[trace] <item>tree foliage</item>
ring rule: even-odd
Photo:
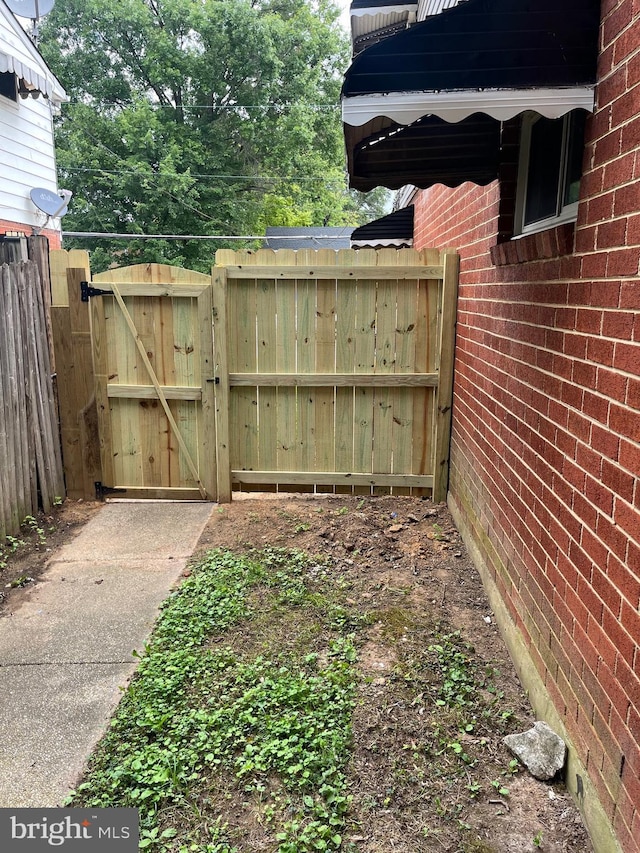
[[[338,12],[332,0],[66,0],[55,7],[42,29],[40,49],[71,96],[57,127],[58,162],[61,184],[75,192],[64,230],[137,234],[234,235],[263,233],[266,225],[354,225],[381,213],[376,195],[367,200],[346,189],[343,143],[338,105],[341,79],[348,60],[348,39],[337,24]],[[129,240],[94,244],[94,267],[105,266],[117,251],[120,263],[157,260],[206,270],[219,243],[204,241]]]

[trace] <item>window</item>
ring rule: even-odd
[[[15,74],[11,72],[2,72],[0,75],[0,95],[13,101],[17,102],[17,79]]]
[[[576,219],[583,157],[586,113],[580,109],[558,119],[548,119],[538,115],[528,115],[523,122],[518,175],[516,230],[519,234],[531,233]]]

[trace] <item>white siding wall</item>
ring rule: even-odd
[[[39,187],[57,191],[52,119],[52,107],[50,101],[41,96],[37,100],[30,97],[14,102],[0,95],[0,219],[20,223],[30,227],[42,225],[42,220],[29,197],[30,190]],[[0,16],[0,51],[6,52],[32,66],[34,62],[34,52],[15,29],[18,24],[7,17],[10,13],[1,3]],[[59,227],[59,219],[47,227]]]
[[[35,101],[31,98],[24,100],[19,98],[16,104],[0,96],[0,219],[18,222],[30,226],[41,224],[36,215],[36,210],[29,197],[30,190],[36,187],[57,191],[56,175],[50,103],[41,98]]]

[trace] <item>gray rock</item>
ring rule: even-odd
[[[524,764],[534,777],[544,781],[551,779],[564,767],[566,756],[566,744],[545,722],[537,721],[533,728],[523,733],[504,736],[503,741],[510,751]]]

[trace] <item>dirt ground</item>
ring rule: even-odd
[[[73,538],[85,523],[101,508],[102,504],[92,501],[76,501],[66,500],[62,505],[53,507],[50,513],[41,513],[24,523],[19,534],[13,537],[8,537],[4,545],[0,540],[0,617],[10,616],[12,609],[16,608],[25,591],[37,581],[57,549]]]
[[[267,546],[302,549],[310,554],[329,554],[343,577],[346,604],[373,615],[372,623],[357,633],[362,684],[355,716],[355,753],[350,769],[355,829],[348,837],[364,853],[435,851],[464,851],[468,853],[519,853],[530,850],[590,852],[592,848],[579,816],[560,779],[548,784],[536,780],[522,767],[513,772],[512,756],[501,742],[504,734],[529,729],[535,718],[502,642],[479,579],[445,505],[410,497],[280,496],[277,500],[244,495],[242,500],[215,509],[199,548],[223,547],[239,552]],[[481,692],[484,703],[473,700],[459,712],[432,711],[433,675],[422,659],[429,644],[458,631],[469,647],[469,660],[479,681],[489,672]],[[462,722],[474,717],[474,731],[455,735]],[[470,762],[466,765],[453,753],[459,743]]]
[[[504,734],[527,729],[536,721],[502,642],[481,585],[446,507],[417,498],[382,496],[243,496],[228,505],[216,506],[197,549],[226,548],[239,552],[271,546],[327,555],[340,572],[346,607],[365,615],[357,633],[361,682],[354,720],[354,754],[349,768],[353,819],[344,847],[370,853],[449,851],[453,853],[517,853],[536,850],[593,852],[580,818],[560,779],[543,784],[516,765],[502,741]],[[12,553],[0,553],[0,616],[8,619],[26,586],[36,583],[52,554],[100,509],[100,504],[68,501],[25,531]],[[475,687],[459,709],[437,707],[438,685],[432,662],[426,662],[427,650],[451,637],[450,659],[473,676]]]

